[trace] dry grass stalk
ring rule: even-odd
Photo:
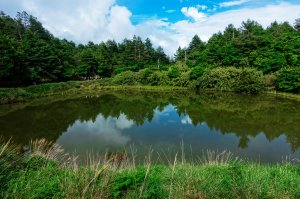
[[[84,188],[82,194],[82,198],[86,198],[85,195],[87,191],[90,187],[93,182],[98,178],[100,174],[104,172],[105,170],[109,168],[110,165],[108,161],[107,164],[103,165],[100,169],[97,169],[94,175],[94,176],[90,181]]]
[[[169,199],[171,198],[173,183],[173,181],[175,170],[177,163],[177,152],[174,159],[174,162],[172,168],[171,182],[170,187],[169,195]]]
[[[235,160],[235,161],[239,159],[236,157],[234,158],[233,154],[229,151],[225,150],[220,153],[218,151],[208,150],[205,153],[203,150],[202,155],[202,157],[198,159],[201,164],[208,165],[223,165],[227,164],[231,161]]]
[[[50,141],[48,141],[45,139],[37,139],[39,140],[32,141],[31,140],[29,145],[30,149],[30,156],[34,157],[34,156],[38,157],[42,157],[49,160],[54,160],[58,161],[62,160],[67,164],[66,160],[72,161],[70,159],[70,158],[68,154],[64,153],[64,149],[59,145]]]
[[[116,152],[110,151],[105,154],[105,163],[110,165],[111,167],[116,168],[124,168],[129,166],[128,155],[126,151],[124,150],[122,151]]]
[[[10,139],[4,144],[2,144],[0,154],[1,157],[2,155],[6,149],[10,146],[11,142],[11,139]]]
[[[151,164],[149,163],[147,166],[147,168],[144,180],[140,190],[140,193],[139,198],[142,198],[142,196],[146,182],[147,179],[149,174]]]

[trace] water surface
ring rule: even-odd
[[[41,103],[25,105],[10,105],[0,106],[0,135],[6,139],[13,137],[14,142],[25,145],[32,139],[46,138],[61,145],[65,148],[66,152],[75,153],[84,158],[88,152],[103,154],[107,151],[118,151],[134,147],[137,151],[137,158],[144,158],[151,147],[165,156],[172,155],[181,150],[183,142],[186,158],[193,158],[202,154],[203,150],[229,150],[236,155],[253,161],[268,162],[280,162],[287,156],[291,159],[300,157],[300,102],[267,95],[243,95],[228,93],[196,93],[191,91],[181,92],[164,92],[102,91],[99,95],[79,97],[63,100],[48,100]]]

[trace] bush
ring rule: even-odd
[[[170,85],[170,80],[167,74],[167,72],[164,72],[156,71],[154,72],[148,77],[148,81],[151,86]]]
[[[143,85],[147,85],[148,83],[148,79],[152,73],[152,70],[148,68],[146,68],[141,70],[138,72],[139,78],[140,76],[140,81]]]
[[[138,73],[130,71],[127,71],[123,72],[119,74],[114,77],[112,82],[115,84],[120,85],[136,85],[140,84],[141,78]]]
[[[191,81],[190,78],[190,73],[188,72],[184,73],[182,73],[181,76],[177,77],[179,78],[172,79],[172,86],[188,87],[192,87],[194,81]]]
[[[277,77],[277,81],[276,84],[277,90],[286,92],[290,92],[299,93],[300,91],[300,68],[284,68],[280,70]]]
[[[191,80],[195,80],[202,76],[204,72],[204,70],[205,68],[201,66],[197,66],[193,68],[190,73],[190,78]]]
[[[263,73],[255,69],[251,68],[247,68],[243,69],[237,69],[240,70],[238,74],[239,74],[236,78],[235,84],[233,85],[233,89],[235,92],[246,93],[257,93],[263,90],[264,88],[263,77]]]
[[[246,93],[255,93],[259,92],[264,88],[263,79],[263,74],[255,69],[249,68],[239,69],[234,67],[230,67],[226,68],[218,67],[220,68],[209,69],[205,70],[204,74],[197,80],[196,87],[205,89],[208,88],[215,89],[223,91],[232,91]]]
[[[175,78],[177,78],[181,75],[179,69],[176,67],[171,67],[169,71],[168,72],[168,77],[172,79]]]
[[[269,89],[274,89],[276,87],[277,77],[275,74],[268,74],[264,75],[264,86]]]

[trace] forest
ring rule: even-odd
[[[9,87],[25,86],[49,82],[59,82],[72,80],[111,79],[111,84],[124,85],[148,85],[157,86],[164,85],[223,90],[242,92],[258,92],[264,89],[274,89],[287,92],[300,92],[300,19],[296,19],[294,24],[273,22],[266,28],[254,21],[250,20],[244,21],[239,28],[229,24],[223,32],[216,33],[206,42],[202,41],[200,37],[195,34],[187,48],[179,47],[174,57],[167,56],[162,47],[154,48],[149,38],[143,40],[136,35],[131,39],[124,39],[121,43],[111,40],[97,44],[90,42],[86,44],[76,44],[65,39],[59,39],[46,30],[38,19],[24,12],[19,12],[14,19],[1,11],[0,16],[0,87]]]

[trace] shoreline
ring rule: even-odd
[[[145,157],[147,161],[141,165],[137,165],[126,158],[119,158],[123,153],[115,153],[100,161],[93,162],[85,166],[78,166],[76,157],[66,156],[59,146],[42,139],[31,142],[29,149],[31,153],[26,157],[17,153],[12,143],[0,143],[0,150],[0,196],[4,198],[29,198],[33,197],[42,198],[163,198],[267,198],[298,198],[300,194],[300,183],[299,166],[290,162],[285,162],[274,165],[243,161],[235,158],[228,153],[216,153],[212,156],[208,153],[202,157],[203,162],[187,162],[176,155],[169,164],[165,165],[151,162],[151,157]]]
[[[106,80],[92,80],[88,81],[72,81],[56,83],[49,83],[25,87],[9,88],[0,88],[0,105],[20,103],[27,102],[34,99],[50,97],[55,96],[59,96],[82,95],[97,94],[97,91],[110,90],[118,90],[158,92],[161,91],[169,92],[174,91],[190,91],[197,92],[195,91],[204,92],[233,92],[231,91],[220,91],[213,89],[197,90],[193,88],[188,87],[166,86],[160,86],[138,85],[115,85],[107,84]],[[298,101],[300,101],[300,94],[288,93],[284,92],[280,92],[273,90],[275,91],[264,91],[259,94],[266,94]]]

